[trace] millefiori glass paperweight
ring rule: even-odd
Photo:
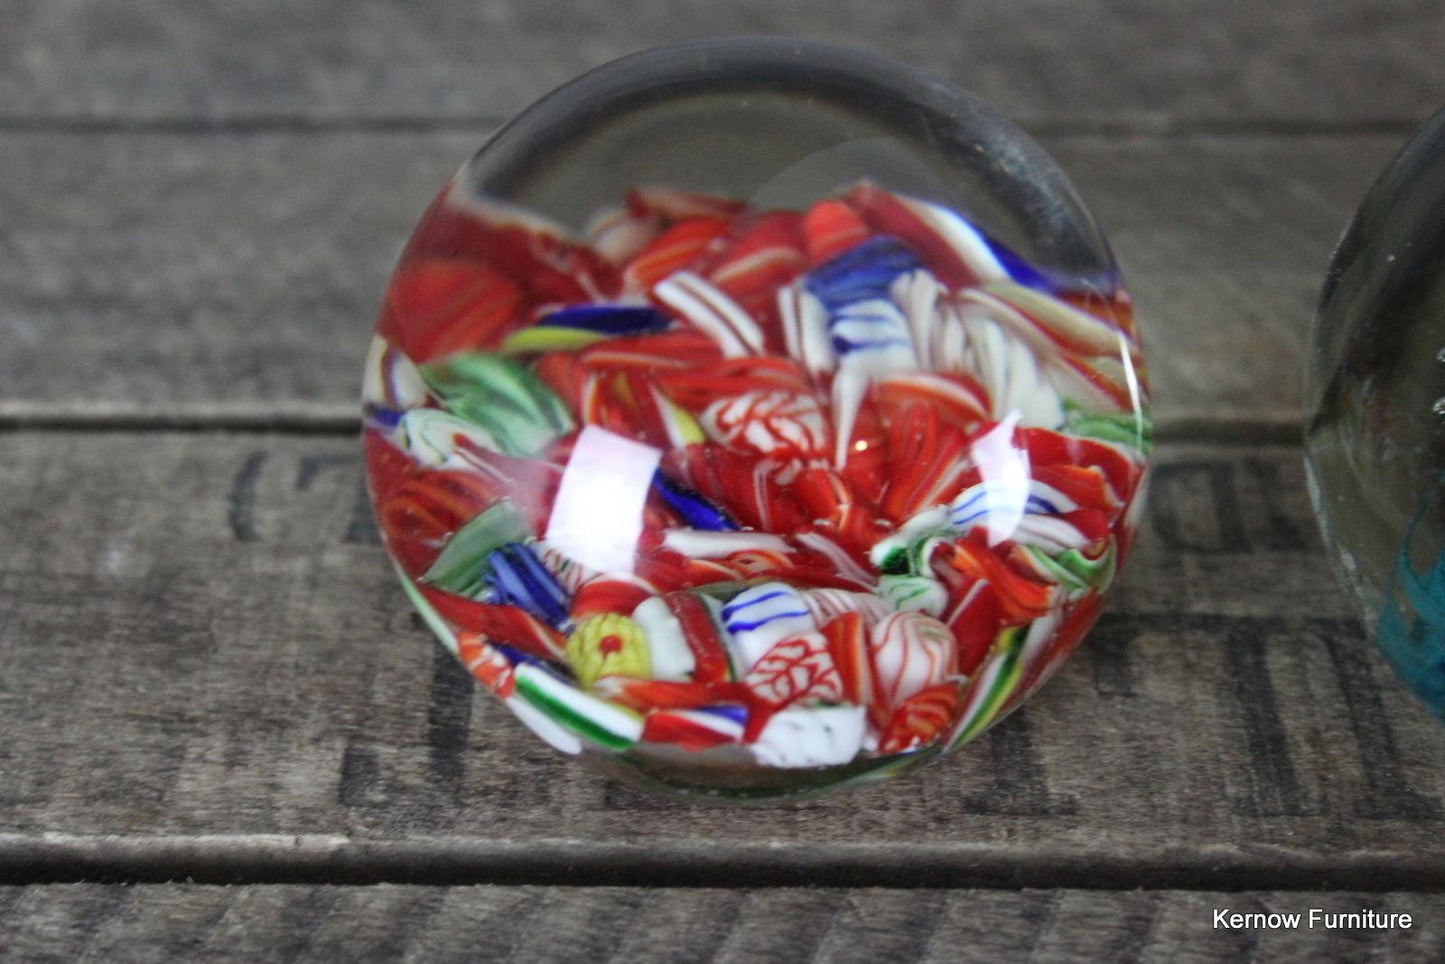
[[[1026,699],[1082,639],[1131,545],[1150,436],[1146,389],[1129,300],[1103,236],[1055,163],[1023,133],[986,106],[926,75],[857,50],[756,39],[666,47],[609,64],[552,93],[505,127],[448,183],[420,221],[392,277],[364,375],[365,448],[370,489],[387,548],[412,601],[461,664],[551,746],[647,786],[736,798],[797,794],[899,772],[971,740]]]

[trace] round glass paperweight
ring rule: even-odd
[[[363,379],[367,481],[386,545],[412,603],[470,672],[552,747],[644,786],[737,799],[793,795],[898,773],[971,740],[1024,701],[1060,664],[1089,628],[1132,542],[1150,435],[1145,381],[1128,299],[1105,239],[1060,169],[1031,139],[991,109],[935,78],[862,51],[780,40],[733,40],[660,48],[606,65],[548,95],[498,132],[439,193],[404,250],[388,289]]]
[[[1324,287],[1309,354],[1305,420],[1310,489],[1329,553],[1343,583],[1348,587],[1367,628],[1397,672],[1436,715],[1445,715],[1445,505],[1439,495],[1445,472],[1445,114],[1433,116],[1383,172],[1362,203],[1335,252]]]

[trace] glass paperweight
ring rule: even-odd
[[[1445,715],[1445,504],[1439,496],[1445,473],[1445,114],[1436,114],[1385,170],[1366,197],[1341,240],[1327,275],[1310,350],[1306,410],[1306,446],[1311,494],[1333,562],[1355,599],[1366,626],[1391,664],[1436,715]]]
[[[365,448],[370,489],[384,540],[413,604],[471,673],[551,746],[646,786],[733,798],[791,795],[900,772],[972,739],[1021,703],[1081,640],[1131,544],[1150,435],[1144,378],[1128,299],[1105,241],[1058,166],[1020,130],[972,98],[928,76],[864,52],[796,42],[745,40],[660,48],[607,65],[550,94],[501,130],[444,188],[417,226],[392,277],[364,376]]]

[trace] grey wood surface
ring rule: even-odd
[[[1445,9],[1433,0],[867,2],[346,2],[13,0],[0,11],[0,755],[0,957],[48,960],[448,958],[669,960],[1292,959],[1316,956],[1439,959],[1445,886],[1445,739],[1371,649],[1327,566],[1307,505],[1295,428],[1305,336],[1328,254],[1361,195],[1410,131],[1445,99]],[[896,783],[807,802],[736,809],[648,797],[558,759],[469,681],[409,613],[365,511],[354,425],[361,356],[391,262],[429,197],[500,121],[574,74],[653,43],[739,33],[782,33],[870,45],[956,80],[1035,131],[1072,177],[1111,237],[1139,306],[1163,443],[1138,550],[1095,632],[1030,705],[971,747]],[[1409,932],[1227,931],[1210,926],[1215,906],[1245,911],[1370,908],[1418,915]]]
[[[910,778],[836,797],[741,810],[653,798],[597,778],[546,748],[469,681],[410,615],[364,512],[356,441],[333,437],[30,431],[0,436],[0,531],[6,531],[0,613],[6,644],[5,688],[0,691],[0,871],[9,879],[125,878],[518,881],[629,883],[681,877],[699,885],[747,882],[964,885],[1397,888],[1445,886],[1441,843],[1445,740],[1367,647],[1321,555],[1303,492],[1299,455],[1293,447],[1163,445],[1137,553],[1087,645],[1028,707],[983,740]]]
[[[1191,0],[1081,4],[1060,0],[891,3],[845,0],[826,3],[767,0],[631,0],[609,3],[447,0],[423,5],[333,0],[300,4],[271,2],[197,3],[181,0],[124,5],[81,0],[11,0],[0,40],[0,117],[51,123],[60,120],[178,123],[270,120],[297,123],[363,119],[412,125],[420,118],[505,119],[551,87],[609,59],[655,44],[710,36],[773,33],[866,44],[941,73],[1030,123],[1067,125],[1271,122],[1288,126],[1417,121],[1440,103],[1438,53],[1445,41],[1445,15],[1432,0],[1374,0],[1336,3]]]
[[[1445,896],[1404,893],[1369,894],[1231,893],[1048,890],[718,889],[520,887],[310,886],[63,885],[0,889],[0,948],[28,960],[125,962],[167,959],[327,961],[382,958],[423,961],[627,962],[631,964],[744,964],[775,961],[857,962],[898,961],[944,962],[1009,960],[1182,962],[1340,958],[1438,959],[1445,946]],[[1214,911],[1243,913],[1346,913],[1411,914],[1412,927],[1382,931],[1324,930],[1322,915],[1314,928],[1268,931],[1213,928]]]
[[[311,418],[335,424],[355,417],[362,358],[387,276],[405,238],[433,193],[485,135],[477,132],[160,135],[0,132],[12,176],[0,183],[0,208],[6,224],[0,261],[0,416],[28,423],[93,418],[264,423]],[[1398,135],[1054,137],[1045,140],[1109,231],[1133,293],[1149,359],[1161,429],[1219,419],[1293,426],[1297,420],[1304,345],[1329,254],[1359,199],[1400,142]]]

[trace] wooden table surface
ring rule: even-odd
[[[1304,340],[1330,249],[1379,168],[1445,97],[1445,14],[1437,0],[1071,3],[1060,0],[558,3],[522,0],[403,3],[11,0],[0,19],[0,888],[0,948],[19,959],[358,958],[668,961],[1271,958],[1307,954],[1436,956],[1445,948],[1445,734],[1376,657],[1328,569],[1304,490],[1297,429]],[[370,523],[362,492],[355,402],[364,350],[386,275],[411,225],[445,177],[503,119],[579,71],[650,44],[708,35],[775,32],[868,44],[951,77],[1020,121],[1061,161],[1109,232],[1135,295],[1157,392],[1157,473],[1138,551],[1094,633],[1057,678],[1008,722],[940,764],[895,782],[804,803],[737,809],[653,798],[602,780],[556,757],[473,685],[411,616]],[[1211,926],[1214,910],[1370,909],[1416,915],[1408,931],[1228,930]]]

